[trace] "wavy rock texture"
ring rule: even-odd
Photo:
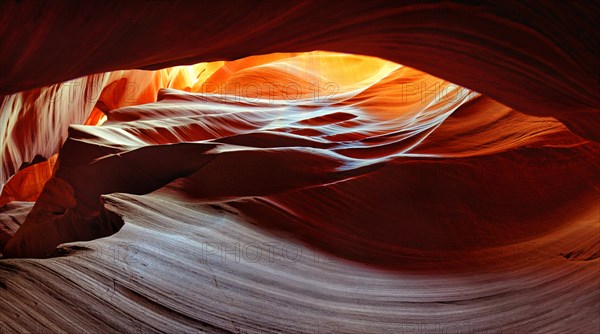
[[[163,2],[66,2],[42,6],[29,2],[0,3],[0,130],[1,173],[0,218],[0,332],[461,333],[594,333],[599,331],[600,165],[598,81],[597,4],[544,2],[533,7],[513,2],[469,4],[428,2],[393,4],[375,2],[262,4],[232,1],[224,5]],[[375,56],[380,58],[325,52],[304,52],[318,49]]]
[[[2,325],[10,331],[123,332],[148,332],[331,333],[482,333],[498,331],[516,333],[594,333],[598,327],[598,261],[578,261],[568,258],[574,245],[580,245],[590,234],[590,225],[575,223],[567,229],[543,239],[496,248],[461,253],[460,258],[467,268],[462,271],[422,270],[387,271],[339,259],[290,240],[288,234],[267,232],[252,225],[235,210],[225,205],[213,206],[191,202],[162,191],[150,195],[136,196],[123,194],[106,196],[107,207],[124,215],[126,225],[111,238],[62,246],[57,258],[42,260],[3,260],[0,268],[3,302]]]
[[[0,93],[8,94],[96,73],[135,68],[157,69],[175,65],[239,58],[261,54],[323,50],[376,56],[419,69],[481,93],[517,110],[533,115],[557,117],[580,135],[598,141],[600,118],[598,98],[600,56],[597,45],[600,35],[596,22],[600,12],[598,4],[583,2],[547,2],[533,6],[525,3],[491,1],[473,4],[433,1],[426,2],[408,1],[394,4],[386,1],[352,1],[342,6],[334,2],[305,1],[292,5],[274,2],[257,4],[234,0],[228,3],[154,2],[134,2],[116,4],[96,2],[48,4],[5,2],[0,8],[0,69],[3,75],[0,81]]]
[[[0,185],[3,186],[14,173],[30,164],[44,160],[55,154],[66,139],[68,124],[83,124],[94,107],[94,94],[98,95],[98,88],[104,84],[106,74],[101,74],[81,78],[47,87],[4,96],[0,102],[0,152],[2,159],[2,165],[0,169]]]
[[[223,62],[204,63],[193,66],[178,67],[154,71],[118,71],[85,77],[58,84],[4,96],[0,104],[0,121],[3,126],[0,130],[0,155],[2,159],[2,168],[0,172],[0,187],[4,186],[12,175],[19,170],[49,158],[57,152],[66,139],[69,125],[74,124],[97,125],[107,111],[125,106],[152,102],[156,101],[157,93],[160,88],[175,88],[190,91],[193,87],[191,80],[203,83],[203,78],[222,66]],[[16,195],[16,200],[27,200],[28,196]]]
[[[54,257],[47,260],[3,260],[0,273],[4,303],[3,322],[9,331],[50,329],[67,331],[186,332],[195,331],[345,333],[460,332],[593,332],[598,326],[598,209],[598,144],[580,138],[555,119],[527,116],[474,92],[413,69],[378,59],[326,53],[256,57],[214,65],[212,74],[200,83],[187,78],[186,90],[160,89],[155,102],[107,110],[108,120],[100,126],[72,125],[54,171],[36,203],[12,202],[2,212],[7,257]],[[138,72],[122,73],[132,81],[156,83],[157,72],[141,80]],[[100,109],[114,100],[109,89],[102,92]],[[335,81],[337,87],[315,94],[315,81],[319,87]],[[438,88],[435,95],[417,88],[422,85]],[[69,301],[84,299],[90,307],[83,308]],[[105,239],[56,246],[74,241],[90,240],[111,235]],[[54,312],[60,306],[70,315]],[[265,89],[243,89],[251,84]]]

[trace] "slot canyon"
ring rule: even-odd
[[[592,1],[258,1],[24,1],[0,1],[0,333],[600,333],[600,26],[600,3]]]

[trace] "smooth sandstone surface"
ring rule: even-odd
[[[0,3],[0,159],[0,250],[0,332],[34,332],[434,333],[595,333],[599,330],[600,292],[600,147],[598,143],[598,91],[597,4],[545,2],[534,7],[513,2],[468,4],[437,2],[391,4],[375,2],[303,2],[295,4],[232,2],[225,5],[157,2],[69,2],[37,6],[30,2]]]

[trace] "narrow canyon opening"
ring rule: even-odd
[[[41,5],[26,1],[0,3],[0,157],[0,332],[335,333],[592,333],[598,329],[600,244],[600,103],[598,99],[598,51],[591,46],[599,32],[593,25],[598,6],[583,3],[557,4],[423,2],[389,3],[333,2],[196,4],[161,2],[102,3],[69,2]]]

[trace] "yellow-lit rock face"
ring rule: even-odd
[[[0,139],[0,154],[3,158],[1,181],[2,187],[21,166],[29,164],[37,156],[45,159],[56,153],[66,137],[66,130],[70,124],[98,125],[111,110],[123,107],[155,102],[160,88],[170,88],[190,92],[214,94],[243,101],[270,100],[297,100],[312,99],[318,102],[333,101],[338,95],[355,94],[385,77],[401,66],[391,62],[372,57],[322,52],[312,52],[297,54],[274,54],[250,57],[228,62],[221,61],[174,67],[153,71],[132,70],[118,71],[83,78],[64,83],[4,97],[2,104],[2,112],[6,135]],[[46,167],[28,168],[2,194],[2,203],[12,200],[34,200],[50,175],[53,164]]]
[[[337,224],[347,227],[347,239],[371,234],[381,247],[370,247],[375,254],[406,244],[424,251],[452,239],[457,244],[506,245],[545,233],[566,223],[564,215],[541,223],[547,209],[533,204],[542,196],[569,212],[570,202],[550,190],[557,187],[589,204],[592,188],[570,177],[552,178],[565,167],[589,176],[596,169],[590,155],[598,146],[573,135],[559,121],[520,114],[472,91],[414,69],[377,58],[325,52],[273,54],[231,61],[181,66],[154,71],[119,71],[103,74],[94,99],[94,89],[68,91],[76,103],[66,104],[67,109],[53,109],[39,100],[32,110],[53,110],[57,113],[91,109],[84,126],[73,126],[59,154],[58,164],[42,198],[4,252],[13,256],[44,256],[62,242],[97,238],[115,232],[114,219],[104,211],[100,195],[118,192],[142,194],[155,190],[184,175],[190,178],[182,192],[202,200],[222,200],[247,196],[270,196],[315,187],[331,190],[331,196],[343,198],[363,187],[359,180],[366,180],[377,192],[364,199],[365,210],[345,217],[350,211],[339,206],[326,214],[341,218]],[[36,199],[49,175],[54,161],[22,170],[7,186],[3,201]],[[536,159],[520,156],[522,150],[530,150],[541,159],[574,160],[574,165],[547,165],[547,175],[535,163],[519,177],[505,174],[513,167],[523,168]],[[327,217],[303,212],[309,200],[283,196],[281,204],[317,225]],[[503,181],[501,186],[495,186],[478,195],[478,184],[485,183],[488,165],[497,169],[488,173]],[[53,216],[49,223],[47,211],[56,210],[55,198],[61,194],[70,199],[63,216]],[[78,215],[97,220],[94,231],[76,222]],[[399,217],[407,221],[424,222],[408,229],[393,222]],[[489,197],[501,202],[515,213],[507,213],[485,198]],[[401,201],[394,205],[381,195],[390,192]],[[360,182],[349,189],[328,184],[344,181],[344,185]],[[438,193],[452,190],[457,203]],[[164,145],[190,142],[194,149]],[[355,254],[334,247],[339,253],[352,258]],[[448,222],[430,224],[443,214]],[[424,178],[418,177],[419,169],[432,174]],[[464,234],[464,229],[482,230],[474,234]],[[470,216],[461,226],[452,223]],[[81,82],[93,82],[95,77],[81,78]],[[37,90],[40,95],[54,87]],[[356,245],[369,242],[357,238]],[[514,163],[501,162],[505,159],[516,159]],[[503,219],[493,218],[502,211]],[[54,229],[67,232],[53,234]],[[547,147],[563,148],[564,152]],[[152,156],[165,157],[156,161]]]

